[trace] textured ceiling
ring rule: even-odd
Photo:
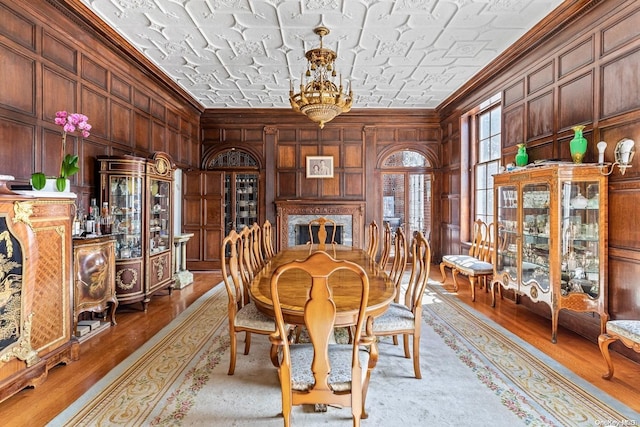
[[[297,85],[301,74],[306,68],[305,51],[319,46],[319,38],[312,32],[315,27],[324,25],[332,31],[324,40],[324,46],[337,51],[336,69],[345,82],[351,82],[354,95],[353,108],[435,108],[562,2],[562,0],[81,0],[92,10],[201,103],[206,108],[280,108],[289,106],[288,93],[291,77]]]

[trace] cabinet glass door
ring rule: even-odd
[[[564,296],[570,293],[583,293],[595,298],[599,296],[600,270],[599,261],[600,257],[599,248],[599,187],[597,182],[586,182],[564,181],[562,185],[562,194],[561,253],[562,257],[561,270],[562,277],[561,286],[561,291]]]
[[[517,280],[518,244],[519,223],[518,219],[518,192],[516,187],[512,186],[504,186],[497,189],[497,199],[498,207],[497,212],[498,226],[498,237],[496,241],[497,246],[496,269],[497,274],[510,280],[515,282]]]
[[[170,216],[171,208],[169,205],[170,201],[171,182],[155,179],[151,179],[149,188],[150,192],[150,197],[149,240],[149,249],[151,254],[167,251],[171,250],[169,233],[171,225],[171,220]]]
[[[111,212],[113,219],[112,234],[116,236],[115,250],[117,259],[125,259],[138,258],[142,257],[142,231],[141,227],[142,209],[142,177],[118,176],[111,175],[109,178],[109,199]]]
[[[549,239],[550,229],[550,184],[528,184],[523,186],[522,195],[522,267],[522,283],[529,284],[535,281],[543,292],[550,292],[550,271],[549,267],[550,253]]]

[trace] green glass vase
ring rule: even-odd
[[[528,163],[528,154],[526,151],[526,145],[524,144],[518,144],[518,151],[515,157],[515,160],[516,166],[526,166]]]
[[[572,159],[574,163],[582,163],[585,154],[587,150],[587,139],[583,137],[583,130],[585,126],[579,125],[573,127],[574,135],[573,139],[570,142],[570,150]]]

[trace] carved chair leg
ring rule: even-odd
[[[420,338],[420,331],[418,327],[413,336],[413,359],[414,371],[416,379],[420,379],[422,378],[421,374],[419,358]]]
[[[411,357],[409,345],[409,335],[410,334],[407,333],[403,334],[403,340],[404,348],[405,358],[409,358]]]
[[[237,345],[236,334],[233,330],[230,333],[230,364],[229,366],[228,375],[233,375],[235,370],[236,360],[237,349],[236,347]]]
[[[245,342],[244,353],[245,355],[249,354],[251,342],[251,333],[249,332],[245,332]]]
[[[618,337],[609,335],[605,333],[606,334],[601,334],[598,338],[598,344],[602,355],[607,365],[608,372],[602,375],[603,379],[612,379],[614,370],[613,363],[610,356],[609,349],[610,344],[618,339]]]
[[[279,357],[279,353],[280,347],[277,345],[273,344],[271,345],[270,354],[270,358],[272,363],[274,367],[278,368],[280,366]]]

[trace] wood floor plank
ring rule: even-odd
[[[73,402],[123,360],[221,280],[220,272],[194,272],[194,285],[181,290],[174,290],[171,295],[161,293],[153,297],[146,313],[142,311],[141,305],[119,306],[116,319],[119,324],[82,343],[79,360],[66,366],[60,366],[51,370],[46,381],[36,389],[25,389],[0,404],[0,419],[5,426],[43,426]],[[506,300],[500,301],[495,308],[491,308],[489,294],[477,289],[475,302],[471,302],[469,287],[462,285],[457,295],[461,300],[550,356],[592,384],[636,410],[640,412],[640,365],[616,353],[612,353],[616,371],[613,379],[609,381],[600,378],[606,367],[596,344],[560,327],[558,343],[553,345],[550,340],[550,321],[530,311],[525,307]],[[451,285],[448,281],[445,287],[452,291]],[[438,280],[441,274],[437,273],[433,277]]]

